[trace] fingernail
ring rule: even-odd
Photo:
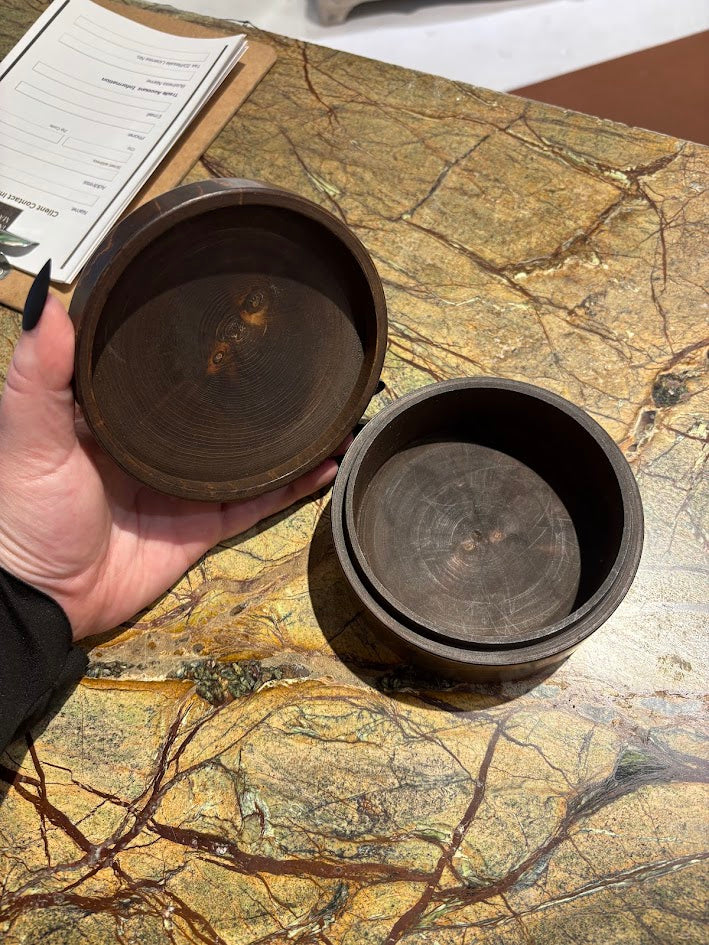
[[[45,264],[34,279],[27,296],[23,312],[22,331],[30,331],[36,327],[45,305],[49,288],[51,273],[51,258]]]

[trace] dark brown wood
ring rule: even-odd
[[[342,222],[306,199],[260,182],[220,179],[184,185],[142,206],[114,229],[83,271],[69,310],[77,330],[75,381],[77,397],[93,435],[122,468],[159,491],[193,499],[226,501],[251,497],[286,484],[327,458],[360,418],[378,382],[386,345],[386,307],[380,279],[363,245]]]
[[[709,145],[709,30],[697,34],[578,70],[514,90],[511,94],[652,130]]]
[[[643,538],[642,506],[634,477],[619,449],[602,429],[581,410],[552,393],[518,382],[486,378],[449,381],[424,388],[392,404],[367,425],[342,463],[333,495],[333,531],[338,557],[350,585],[379,630],[412,660],[438,672],[481,679],[524,676],[562,659],[611,614],[627,592],[639,564]]]

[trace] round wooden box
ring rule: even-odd
[[[248,498],[284,485],[326,459],[357,423],[377,386],[386,347],[386,307],[381,283],[367,250],[343,223],[307,199],[261,183],[230,178],[187,184],[143,205],[113,229],[82,272],[69,310],[77,331],[75,382],[77,399],[94,437],[123,469],[158,491],[192,499],[222,501]]]
[[[343,571],[358,600],[385,639],[412,661],[441,674],[485,680],[526,676],[563,659],[613,612],[628,591],[639,564],[643,540],[642,504],[634,477],[618,447],[602,429],[580,409],[552,393],[527,384],[499,379],[468,378],[431,385],[396,401],[369,422],[348,453],[340,469],[333,494],[332,517],[335,546]]]

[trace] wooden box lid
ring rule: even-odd
[[[82,273],[69,310],[77,331],[75,378],[77,400],[96,439],[123,469],[159,491],[192,499],[227,501],[252,497],[288,483],[327,458],[360,418],[377,385],[386,347],[386,307],[380,279],[366,250],[345,224],[305,198],[256,181],[218,179],[185,185],[158,197],[133,212],[109,234]]]

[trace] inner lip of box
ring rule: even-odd
[[[573,609],[580,581],[581,559],[577,535],[568,510],[547,483],[526,465],[496,450],[460,440],[429,440],[409,445],[389,458],[375,473],[363,497],[357,520],[357,533],[373,575],[402,614],[454,638],[491,643],[528,640],[538,630],[565,618]]]
[[[514,390],[481,387],[444,392],[409,406],[380,431],[367,450],[347,489],[351,497],[352,546],[361,573],[389,609],[433,634],[467,643],[510,645],[541,638],[566,617],[588,604],[604,585],[620,552],[624,526],[624,505],[617,476],[601,445],[576,419],[554,405]]]

